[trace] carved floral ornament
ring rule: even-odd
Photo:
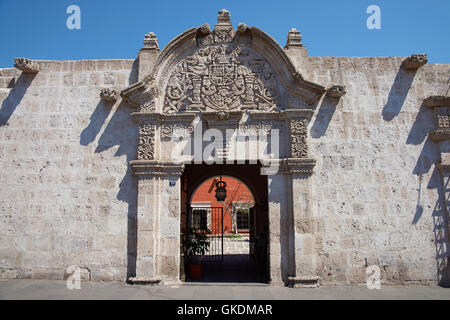
[[[155,138],[156,126],[152,122],[144,121],[139,124],[139,143],[138,147],[137,156],[139,160],[153,160],[155,157]]]
[[[289,125],[290,123],[291,147],[291,154],[292,158],[308,158],[307,135],[307,126],[308,122],[306,118],[300,119],[290,120]]]

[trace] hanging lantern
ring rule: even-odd
[[[218,202],[219,201],[224,201],[227,195],[226,187],[226,183],[223,181],[222,180],[221,176],[220,179],[221,180],[216,183],[216,191],[215,189],[216,194],[215,196]]]

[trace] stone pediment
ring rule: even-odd
[[[159,55],[151,72],[139,82],[122,91],[122,96],[142,113],[157,112],[171,114],[186,112],[223,112],[252,110],[266,112],[297,108],[308,109],[324,94],[325,88],[319,85],[305,80],[298,72],[282,48],[269,36],[257,28],[239,24],[237,30],[233,29],[228,11],[223,10],[219,12],[218,22],[212,31],[207,23],[198,28],[191,28],[171,41]]]

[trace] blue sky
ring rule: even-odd
[[[2,42],[0,53],[0,67],[13,67],[13,57],[21,56],[36,59],[62,60],[67,59],[135,59],[145,34],[152,31],[157,34],[161,48],[186,29],[208,22],[212,27],[216,22],[218,10],[225,8],[230,11],[234,27],[240,22],[263,29],[284,47],[288,30],[294,27],[302,32],[303,42],[312,56],[408,56],[413,53],[427,53],[431,63],[450,63],[450,0],[341,0],[249,1],[245,0],[209,1],[188,0],[178,1],[170,0],[148,1],[60,0],[0,0],[0,35]],[[67,15],[66,10],[73,3],[81,8],[81,30],[69,30],[66,26]],[[365,12],[369,5],[378,5],[381,10],[381,30],[369,30],[365,24],[369,15]]]

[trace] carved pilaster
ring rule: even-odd
[[[32,61],[31,59],[25,58],[14,58],[14,63],[15,61],[14,67],[20,70],[25,73],[34,74],[38,73],[40,69],[40,65],[36,62]]]

